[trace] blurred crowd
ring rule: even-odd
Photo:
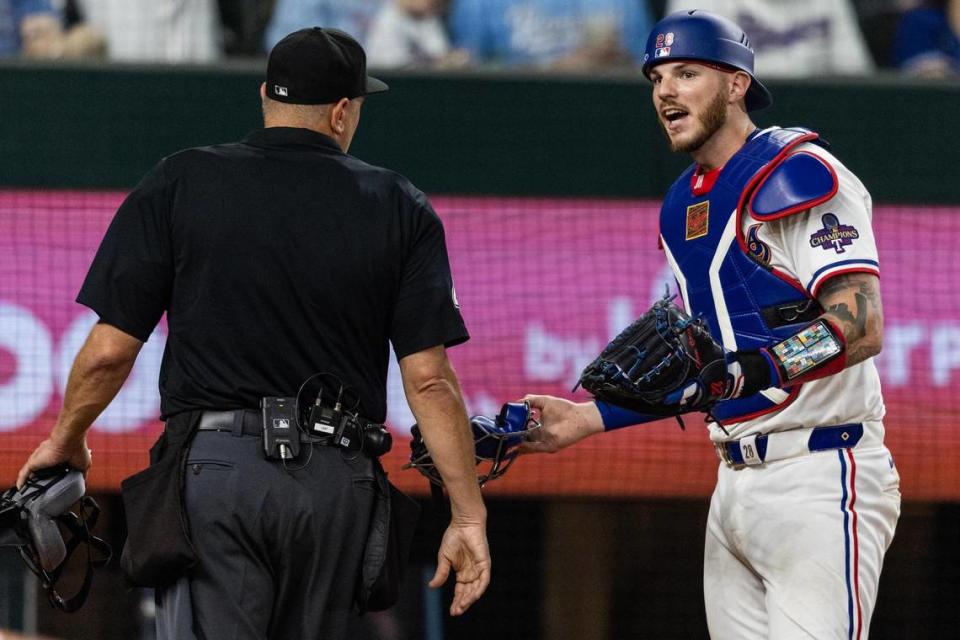
[[[879,69],[895,69],[907,74],[935,77],[960,75],[960,0],[81,0],[0,0],[0,55],[52,59],[103,58],[112,60],[170,63],[213,63],[228,57],[263,56],[282,36],[301,27],[318,25],[343,29],[358,38],[367,49],[370,66],[380,68],[451,68],[488,67],[589,73],[638,67],[649,28],[661,16],[680,9],[703,8],[731,18],[747,31],[757,54],[757,73],[763,78],[835,75],[867,75]]]

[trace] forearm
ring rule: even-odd
[[[609,431],[654,421],[662,418],[662,416],[653,416],[614,405],[601,400],[595,400],[580,406],[584,416],[583,428],[589,435],[605,431]]]
[[[734,380],[732,397],[746,396],[770,387],[784,387],[835,374],[841,370],[858,364],[879,353],[882,347],[883,320],[878,277],[867,273],[853,273],[832,279],[823,285],[818,300],[825,311],[816,321],[787,340],[756,351],[744,351],[731,354],[729,362],[734,363],[734,367],[728,367]],[[786,354],[805,344],[808,352],[803,359],[789,363]],[[825,339],[818,342],[811,339],[811,335],[822,335]],[[803,371],[793,369],[798,363],[805,367]],[[792,349],[784,348],[792,341]]]
[[[124,364],[107,363],[90,358],[85,358],[78,355],[70,374],[66,388],[63,407],[55,424],[52,435],[61,440],[76,440],[82,438],[94,421],[109,404],[120,390],[134,363]]]
[[[133,366],[141,344],[133,338],[108,325],[99,324],[94,327],[73,363],[65,391],[63,407],[57,419],[51,436],[61,441],[68,442],[82,439],[93,422],[110,403],[122,387]]]
[[[843,334],[846,344],[846,366],[852,366],[880,353],[882,346],[883,322],[882,306],[877,277],[869,274],[852,274],[846,277],[839,277],[824,284],[821,290],[820,301],[826,311],[821,317],[831,321]]]
[[[485,521],[486,511],[480,492],[476,470],[475,446],[460,388],[452,368],[448,367],[438,375],[407,389],[407,398],[427,447],[448,491],[453,518],[465,521]]]

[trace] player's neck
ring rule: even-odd
[[[744,112],[735,115],[731,115],[725,124],[719,129],[698,149],[691,153],[691,158],[699,165],[701,173],[706,173],[722,166],[740,149],[754,130],[756,126]]]

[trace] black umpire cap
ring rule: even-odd
[[[316,27],[299,30],[288,35],[278,42],[270,52],[267,66],[266,85],[266,95],[276,101],[292,104],[332,104],[343,98],[351,99],[364,95],[386,91],[389,85],[366,74],[366,55],[361,45],[351,35],[339,30]]]

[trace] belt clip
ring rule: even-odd
[[[720,460],[726,464],[732,467],[734,463],[729,454],[727,447],[728,443],[724,442],[719,443],[715,443],[716,452]]]
[[[762,465],[763,461],[760,456],[759,451],[756,445],[757,433],[740,439],[737,443],[739,447],[743,460],[743,464],[748,465]]]

